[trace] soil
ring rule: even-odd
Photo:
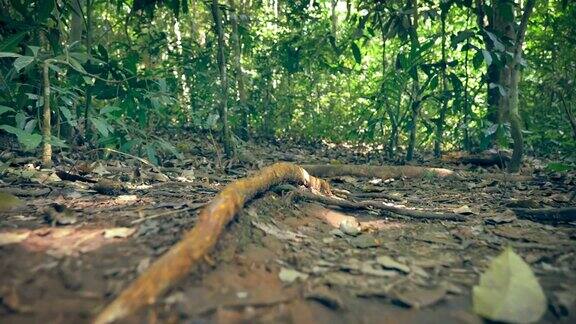
[[[377,210],[348,210],[304,200],[288,191],[272,190],[249,203],[226,231],[213,252],[184,280],[166,294],[153,306],[128,318],[125,322],[142,323],[477,323],[485,321],[472,310],[472,290],[492,259],[509,246],[528,263],[544,289],[548,302],[548,310],[540,322],[576,322],[576,228],[574,223],[541,223],[517,218],[511,208],[556,208],[573,206],[572,193],[576,184],[576,173],[545,173],[540,160],[528,159],[524,171],[532,181],[508,181],[502,177],[489,178],[499,169],[459,165],[423,158],[418,164],[464,170],[483,176],[468,180],[427,177],[416,179],[375,179],[344,176],[328,179],[337,192],[348,192],[356,199],[370,192],[370,199],[429,210],[461,213],[468,216],[465,222],[418,220]],[[288,142],[272,143],[266,147],[247,144],[237,159],[225,160],[218,150],[200,141],[189,140],[184,159],[170,161],[160,168],[151,167],[125,155],[101,160],[99,155],[76,153],[61,159],[54,170],[38,170],[34,160],[11,157],[3,164],[0,190],[20,197],[21,205],[0,212],[0,323],[87,323],[129,283],[180,238],[183,232],[193,227],[199,210],[228,183],[273,162],[379,164],[396,162],[380,160],[381,153],[367,148],[332,146],[320,144],[303,146]],[[340,223],[353,216],[361,223],[361,233],[344,233]],[[101,179],[117,180],[122,186],[110,188]],[[82,176],[72,180],[63,180],[63,173]]]

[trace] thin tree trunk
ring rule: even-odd
[[[232,41],[234,48],[234,52],[237,88],[239,102],[240,122],[240,136],[245,140],[249,138],[248,114],[246,100],[246,92],[244,82],[244,77],[242,69],[242,47],[238,27],[238,22],[239,12],[234,0],[228,0],[230,8],[233,13],[230,14],[230,18],[232,27]]]
[[[70,36],[69,43],[72,44],[81,40],[82,33],[84,29],[83,27],[82,6],[82,0],[71,0],[71,6],[72,10],[71,17],[70,32]]]
[[[470,41],[468,37],[466,44],[465,58],[464,65],[465,72],[464,93],[464,99],[463,130],[463,134],[464,138],[463,141],[464,151],[470,151],[471,148],[469,136],[469,132],[468,128],[470,115],[469,98],[469,73],[468,69],[469,59],[469,47]],[[469,17],[468,15],[466,26],[468,29],[468,23]]]
[[[411,123],[408,147],[406,156],[406,160],[409,161],[413,160],[416,142],[416,138],[419,115],[420,115],[421,103],[420,86],[418,74],[418,66],[414,66],[415,70],[412,77],[413,78],[412,95],[412,102],[410,106],[412,114],[411,117]],[[412,51],[414,51],[420,47],[420,44],[418,38],[418,7],[417,0],[411,0],[411,9],[414,11],[412,25],[409,33],[411,43]]]
[[[574,114],[568,105],[567,105],[563,95],[561,93],[560,95],[560,99],[562,103],[563,107],[569,122],[572,128],[574,141],[575,139],[576,141],[576,119],[574,116]]]
[[[224,151],[227,156],[231,156],[233,152],[233,148],[231,138],[228,122],[228,109],[227,105],[228,97],[228,88],[225,53],[224,34],[221,15],[218,0],[212,0],[211,7],[212,16],[215,24],[215,30],[218,40],[218,51],[217,58],[220,74],[221,94],[219,108],[219,114],[222,130],[222,140],[224,148]]]
[[[442,66],[441,70],[442,88],[442,105],[439,113],[439,117],[437,121],[437,125],[435,142],[434,149],[434,154],[436,158],[440,158],[442,154],[443,131],[448,102],[448,100],[446,70],[447,67],[446,62],[446,19],[447,14],[446,10],[442,10],[441,15],[441,56]]]
[[[524,149],[524,143],[522,133],[522,127],[519,114],[519,102],[518,98],[519,90],[518,88],[520,76],[520,63],[522,56],[524,39],[527,28],[528,20],[535,6],[535,0],[528,0],[525,6],[521,21],[515,36],[516,41],[514,51],[514,58],[509,68],[510,70],[510,84],[508,98],[508,110],[511,128],[511,134],[514,141],[512,158],[508,167],[508,172],[518,172],[521,166]]]
[[[93,6],[94,0],[86,0],[86,45],[88,57],[88,63],[91,64],[92,31],[92,16]],[[87,84],[85,91],[85,98],[84,121],[84,134],[86,139],[89,140],[91,135],[90,129],[88,121],[89,115],[89,111],[91,106],[92,98],[92,86]]]
[[[43,120],[42,129],[43,143],[42,162],[45,167],[49,167],[52,166],[52,157],[51,134],[51,126],[50,89],[49,64],[49,60],[45,60],[43,64],[43,103],[44,101],[43,110]]]

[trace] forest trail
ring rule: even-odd
[[[225,230],[216,247],[195,269],[152,306],[127,318],[129,322],[171,323],[178,322],[255,323],[420,323],[424,322],[479,323],[483,320],[472,311],[471,291],[492,259],[508,245],[529,264],[543,288],[548,300],[548,309],[541,322],[574,322],[576,311],[572,294],[576,289],[576,231],[573,223],[541,223],[518,218],[512,208],[568,208],[576,180],[576,173],[548,173],[538,169],[538,160],[529,160],[529,181],[515,181],[491,175],[502,174],[494,168],[485,169],[428,161],[425,165],[465,171],[479,176],[465,179],[424,176],[419,178],[343,176],[327,177],[334,192],[350,201],[379,201],[396,206],[462,215],[464,221],[424,220],[371,208],[343,208],[309,199],[288,187],[274,188],[249,203]],[[303,146],[281,143],[269,147],[249,146],[250,161],[226,163],[214,149],[197,140],[192,146],[193,155],[177,164],[158,169],[124,156],[90,165],[71,157],[55,169],[61,172],[34,170],[25,165],[31,161],[13,160],[0,190],[20,197],[20,204],[3,211],[0,220],[0,315],[5,323],[17,322],[88,323],[124,288],[181,238],[181,234],[195,225],[198,213],[225,185],[276,161],[322,164],[338,163],[383,165],[377,154],[339,147],[330,149],[321,145]]]

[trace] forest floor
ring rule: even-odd
[[[549,173],[542,170],[540,161],[528,158],[524,173],[532,177],[528,182],[489,176],[501,172],[496,168],[484,169],[429,160],[422,164],[477,172],[481,177],[464,180],[427,177],[416,179],[384,179],[344,176],[328,179],[333,187],[360,200],[364,197],[422,209],[462,213],[468,220],[461,222],[413,219],[382,211],[344,209],[298,198],[289,192],[270,191],[251,201],[228,227],[213,252],[184,280],[166,294],[153,306],[129,318],[128,322],[255,323],[478,323],[483,320],[473,313],[471,291],[492,258],[509,245],[529,264],[544,289],[549,305],[541,322],[576,322],[576,224],[545,224],[517,218],[511,207],[566,207],[575,204],[570,201],[576,182],[576,173]],[[115,154],[106,160],[98,159],[102,152],[80,152],[61,157],[56,169],[39,170],[33,166],[37,161],[4,152],[0,190],[21,198],[21,203],[0,213],[0,323],[87,323],[130,282],[179,239],[182,233],[194,226],[199,210],[227,184],[275,161],[326,164],[330,163],[381,164],[377,153],[365,153],[353,148],[278,143],[262,146],[252,144],[244,149],[244,161],[223,159],[218,151],[206,141],[188,139],[184,158],[156,170],[130,157]],[[354,216],[363,226],[360,235],[347,235],[340,228],[341,220]],[[100,179],[120,180],[121,186],[108,184]]]

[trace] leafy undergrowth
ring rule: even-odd
[[[301,323],[380,322],[482,322],[482,318],[474,312],[472,290],[480,284],[480,274],[487,272],[483,284],[493,281],[514,285],[513,275],[531,278],[533,272],[546,297],[533,299],[508,295],[519,289],[502,289],[493,302],[518,298],[518,303],[546,311],[540,322],[574,321],[576,317],[576,230],[573,223],[545,224],[517,218],[511,208],[569,207],[576,178],[574,172],[550,173],[537,160],[529,160],[524,170],[533,177],[531,181],[512,181],[490,175],[499,171],[430,161],[426,164],[474,171],[484,176],[465,180],[428,177],[417,179],[379,179],[344,176],[329,179],[337,193],[347,193],[347,199],[375,200],[429,210],[466,214],[466,222],[416,220],[378,210],[348,210],[308,201],[288,191],[276,190],[266,193],[247,205],[235,222],[230,225],[215,250],[187,278],[147,310],[130,317],[130,321],[180,321]],[[0,315],[3,322],[87,322],[122,289],[193,226],[200,208],[228,183],[272,162],[381,164],[377,153],[366,154],[340,147],[298,146],[287,143],[245,147],[235,159],[227,160],[205,142],[190,140],[184,159],[171,161],[160,167],[152,167],[124,155],[102,161],[87,153],[62,158],[54,170],[37,170],[34,159],[11,157],[2,165],[2,199],[0,225]],[[514,260],[487,267],[509,246]],[[516,319],[506,311],[507,321]]]

